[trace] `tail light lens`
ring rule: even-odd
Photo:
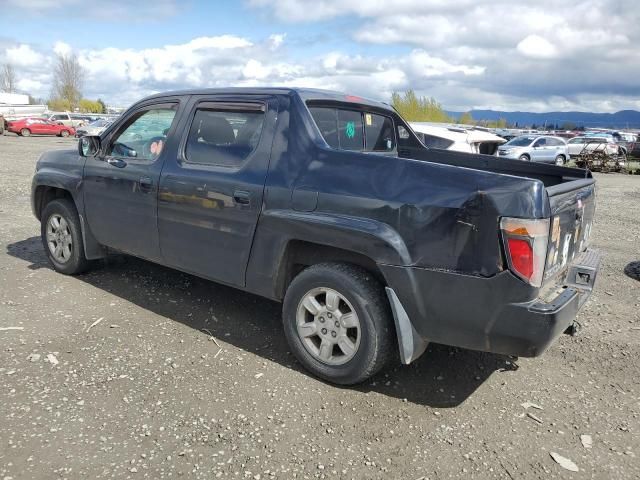
[[[523,219],[504,217],[500,223],[505,251],[509,268],[513,273],[526,282],[536,287],[541,287],[546,259],[549,234],[549,219]]]

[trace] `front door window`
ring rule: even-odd
[[[142,111],[133,116],[115,136],[112,141],[107,154],[116,157],[132,158],[145,161],[152,162],[160,156],[166,142],[166,138],[174,119],[177,106],[169,105],[170,106],[156,107]]]

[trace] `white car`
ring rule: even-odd
[[[579,136],[571,139],[567,142],[567,146],[570,157],[575,157],[583,153],[602,153],[609,156],[619,155],[620,151],[620,146],[610,137],[605,136],[601,137],[593,136]]]
[[[42,115],[43,118],[49,121],[67,126],[76,128],[84,125],[86,122],[85,120],[73,118],[69,113],[55,112],[51,112]]]
[[[410,122],[409,124],[414,131],[427,147],[450,150],[469,153],[497,155],[498,146],[506,142],[506,140],[481,128],[458,125],[437,124],[422,122]]]

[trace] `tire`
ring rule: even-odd
[[[530,161],[530,157],[526,154],[524,154],[519,157],[520,162],[521,161]]]
[[[564,166],[566,162],[566,157],[563,155],[558,155],[555,159],[555,165],[560,166]]]
[[[84,251],[79,217],[74,203],[67,199],[58,199],[50,202],[45,206],[41,216],[41,237],[45,251],[50,262],[57,272],[68,275],[74,275],[86,271],[91,263],[86,259]],[[55,255],[55,248],[59,244],[61,255]],[[58,222],[59,227],[56,231],[54,219]],[[68,245],[68,249],[64,247]]]
[[[69,131],[67,130],[63,130],[60,132],[60,136],[62,137],[66,137],[65,138],[69,136]]]
[[[23,136],[27,137],[31,135],[31,131],[29,130],[30,129],[24,128],[20,131],[20,135]]]
[[[387,298],[383,286],[366,270],[350,264],[325,263],[311,266],[295,277],[287,290],[283,304],[283,319],[285,336],[293,353],[300,363],[315,376],[336,384],[351,385],[363,382],[381,370],[398,356],[395,329]],[[327,305],[327,294],[337,295],[339,302],[330,301]],[[306,307],[309,297],[317,299],[311,310]],[[311,311],[317,306],[321,308],[314,315]],[[299,325],[307,325],[300,334]],[[326,343],[337,342],[328,347],[322,347]]]

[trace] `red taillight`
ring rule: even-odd
[[[515,238],[508,238],[507,240],[509,252],[510,254],[512,267],[523,277],[529,282],[534,272],[533,263],[533,249],[527,240]]]
[[[509,267],[512,272],[526,282],[537,287],[541,287],[546,260],[549,231],[549,219],[521,219],[504,217],[500,223],[506,255]]]

